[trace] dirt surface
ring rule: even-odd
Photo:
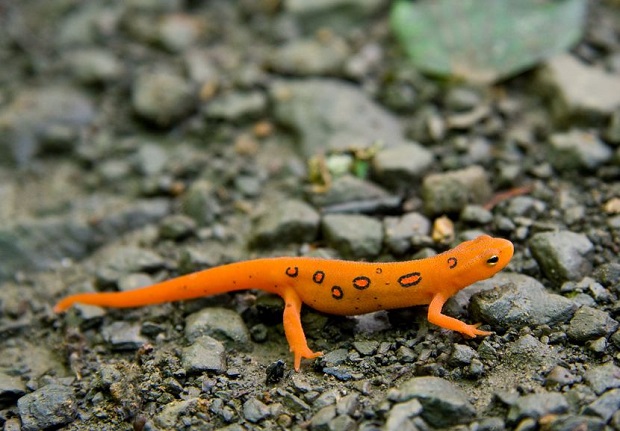
[[[537,68],[492,86],[480,87],[426,77],[412,69],[391,34],[386,2],[323,2],[315,7],[292,1],[181,2],[140,0],[121,2],[57,1],[0,2],[0,425],[6,430],[61,429],[65,430],[304,429],[328,430],[507,429],[620,429],[620,9],[617,1],[591,2],[584,39],[571,51],[541,62]],[[310,347],[326,354],[295,373],[282,328],[282,301],[257,290],[123,311],[78,305],[62,316],[51,310],[60,297],[77,292],[126,290],[213,266],[260,257],[305,255],[359,260],[398,261],[427,257],[483,233],[512,240],[516,255],[502,274],[461,291],[443,309],[449,314],[493,332],[492,336],[470,339],[427,323],[425,306],[349,318],[304,311],[302,319]]]

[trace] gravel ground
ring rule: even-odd
[[[379,1],[305,3],[268,1],[32,1],[0,2],[0,405],[0,424],[6,430],[155,430],[224,429],[399,430],[586,430],[620,429],[620,7],[616,1],[591,2],[586,36],[572,51],[543,61],[537,68],[493,86],[479,87],[430,79],[412,71],[390,33],[386,3]],[[122,311],[80,305],[60,317],[51,308],[62,295],[86,291],[130,289],[206,267],[263,256],[307,255],[365,260],[401,260],[427,256],[483,232],[513,240],[516,254],[505,271],[458,293],[444,309],[467,322],[482,322],[494,335],[472,340],[428,324],[424,307],[346,318],[305,311],[303,319],[310,347],[327,353],[295,374],[281,326],[281,300],[256,291]]]

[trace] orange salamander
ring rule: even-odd
[[[444,303],[458,291],[475,282],[489,278],[506,266],[513,255],[513,244],[507,240],[483,235],[465,242],[452,249],[432,257],[402,262],[380,263],[359,262],[303,257],[266,258],[239,262],[211,268],[131,291],[74,294],[66,297],[56,304],[54,312],[63,312],[76,303],[123,308],[168,302],[249,289],[259,289],[281,296],[285,303],[283,322],[286,337],[294,357],[294,369],[299,371],[302,358],[310,359],[323,355],[308,348],[300,317],[302,303],[322,312],[339,315],[355,315],[383,310],[429,304],[428,319],[432,324],[459,332],[470,337],[490,335],[490,332],[477,329],[480,324],[470,325],[441,313]]]

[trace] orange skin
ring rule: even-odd
[[[76,303],[122,308],[133,307],[195,298],[248,289],[259,289],[281,296],[285,302],[283,321],[286,338],[293,353],[295,370],[299,371],[302,358],[310,359],[322,356],[322,352],[314,352],[308,347],[300,317],[302,303],[322,312],[339,315],[355,315],[377,311],[429,304],[428,321],[438,326],[456,331],[470,337],[490,335],[490,332],[477,329],[480,324],[470,325],[441,313],[442,307],[448,298],[472,283],[489,278],[506,266],[513,255],[513,244],[507,240],[483,235],[473,240],[467,241],[448,251],[426,259],[388,263],[373,263],[298,257],[264,258],[225,265],[204,270],[131,291],[75,294],[66,297],[56,304],[54,312],[63,312]]]

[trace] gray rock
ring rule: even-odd
[[[300,243],[315,241],[318,230],[320,219],[319,214],[310,206],[303,201],[295,200],[286,200],[278,203],[272,206],[265,212],[261,215],[256,224],[252,236],[252,243],[257,246],[266,247],[272,247],[275,243],[279,244]]]
[[[352,147],[366,148],[379,141],[389,146],[403,141],[402,127],[395,117],[373,102],[358,88],[344,82],[331,79],[310,79],[295,81],[279,81],[272,85],[270,91],[274,106],[274,113],[278,121],[294,130],[300,135],[303,152],[308,156],[332,149],[339,150]]]
[[[616,109],[610,117],[608,126],[605,133],[605,138],[610,142],[617,146],[620,145],[620,109]]]
[[[244,351],[251,351],[253,346],[250,340],[250,334],[242,318],[237,312],[225,308],[209,307],[190,315],[186,318],[185,335],[188,340],[192,342],[205,335],[210,336],[224,343],[228,348],[232,348]]]
[[[613,361],[605,364],[594,366],[587,370],[584,376],[586,381],[592,389],[597,395],[600,395],[608,389],[620,388],[620,367],[613,364]]]
[[[445,98],[446,107],[451,111],[467,111],[475,108],[481,104],[484,100],[480,90],[473,88],[462,86],[458,86],[447,90]]]
[[[171,52],[180,53],[190,48],[205,31],[205,24],[199,15],[195,15],[176,13],[163,15],[156,24],[157,36],[157,41],[163,46]]]
[[[136,272],[122,276],[118,280],[118,290],[124,292],[124,291],[137,289],[141,287],[149,286],[155,283],[155,280],[149,275],[143,272]],[[95,315],[92,317],[96,317],[97,312],[95,311],[88,310],[88,314],[92,313]],[[94,308],[99,308],[97,307],[91,307]]]
[[[313,403],[313,407],[319,409],[331,405],[335,405],[337,400],[340,395],[337,389],[330,389],[325,391],[319,396],[316,399]],[[340,351],[345,350],[343,349],[339,349]]]
[[[84,94],[70,87],[58,86],[48,86],[44,88],[34,88],[17,93],[13,101],[4,110],[0,111],[0,162],[15,162],[20,165],[28,163],[35,155],[48,149],[55,153],[72,150],[78,141],[78,135],[81,129],[87,127],[95,118],[95,108],[90,99]]]
[[[606,351],[608,347],[608,343],[606,338],[605,337],[602,337],[598,338],[588,342],[586,346],[590,351],[601,354],[605,352]]]
[[[270,411],[269,407],[262,402],[256,398],[252,397],[246,401],[243,405],[243,415],[245,419],[252,423],[257,423],[264,419],[270,415]]]
[[[336,407],[332,405],[333,406],[327,406],[321,409],[314,415],[310,421],[310,429],[320,431],[329,431],[329,422],[336,417]]]
[[[612,342],[616,347],[620,347],[620,330],[618,331],[616,331],[610,338]]]
[[[437,377],[415,377],[401,384],[399,388],[391,392],[388,396],[392,401],[401,402],[407,401],[413,399],[418,399],[422,405],[423,409],[421,415],[431,426],[440,427],[446,427],[463,423],[468,423],[475,415],[475,410],[468,400],[466,395],[457,387],[448,381]]]
[[[9,403],[13,403],[17,399],[23,396],[26,392],[26,387],[22,380],[18,377],[11,376],[3,372],[0,372],[0,406]]]
[[[322,225],[322,231],[328,245],[337,250],[346,258],[351,258],[374,257],[380,252],[383,238],[383,230],[381,222],[373,218],[361,215],[329,214],[323,218]]]
[[[462,210],[459,217],[462,221],[473,224],[477,224],[481,225],[491,223],[489,222],[493,221],[493,216],[492,212],[479,205],[466,205]]]
[[[340,415],[331,420],[330,419],[328,426],[329,430],[355,431],[357,428],[355,420],[350,417],[346,415]]]
[[[536,199],[530,196],[517,196],[510,199],[506,208],[506,215],[511,218],[522,217],[538,218],[542,214],[547,211],[547,207],[546,203],[538,199]]]
[[[68,59],[68,63],[71,70],[77,79],[84,84],[97,84],[109,82],[119,79],[123,72],[123,66],[119,60],[112,52],[102,49],[89,48],[76,51],[69,54]]]
[[[327,191],[319,193],[315,193],[311,195],[311,202],[316,206],[323,207],[324,212],[330,213],[337,212],[342,213],[349,212],[373,212],[378,208],[382,208],[390,205],[394,208],[400,205],[400,199],[397,195],[392,195],[382,188],[368,181],[349,175],[345,175],[335,179]]]
[[[245,196],[250,197],[257,197],[261,194],[262,190],[262,186],[261,179],[256,176],[252,175],[238,175],[234,180],[235,189]]]
[[[600,417],[605,421],[608,421],[620,408],[620,389],[613,389],[606,392],[597,399],[591,403],[584,409],[584,414],[593,415]]]
[[[423,409],[423,408],[419,400],[414,398],[409,401],[396,404],[392,407],[388,414],[384,429],[387,431],[414,431],[418,429],[412,424],[410,419],[414,417],[419,416]]]
[[[16,272],[48,269],[54,267],[63,259],[70,258],[78,260],[87,256],[94,249],[110,238],[157,220],[168,213],[168,201],[157,199],[139,201],[129,204],[101,208],[102,218],[95,224],[85,215],[81,217],[62,217],[54,216],[33,220],[20,220],[16,223],[7,223],[0,225],[0,255],[4,257],[0,269],[0,280],[14,277]]]
[[[430,220],[420,213],[408,213],[399,217],[385,217],[383,221],[385,234],[384,242],[391,252],[400,255],[406,252],[415,244],[421,244],[427,241],[429,237],[431,228],[431,224]]]
[[[281,388],[277,388],[276,391],[277,395],[280,397],[282,404],[289,408],[294,412],[302,412],[310,410],[310,406],[305,402],[295,395]]]
[[[346,349],[336,349],[328,352],[320,358],[321,363],[326,366],[331,367],[343,364],[347,360],[348,352]]]
[[[487,201],[490,197],[492,192],[488,177],[482,167],[478,166],[473,166],[463,169],[444,173],[428,175],[423,181],[422,192],[425,208],[429,213],[436,214],[454,212],[460,212],[468,203],[481,204]]]
[[[555,57],[546,63],[545,67],[541,71],[542,82],[554,95],[554,106],[560,118],[571,117],[577,114],[595,115],[603,117],[609,116],[620,104],[620,78],[616,75],[605,73],[602,69],[584,64],[569,54]]]
[[[415,142],[404,142],[391,147],[380,150],[375,156],[372,161],[372,172],[375,179],[380,183],[392,188],[403,190],[411,189],[411,185],[416,183],[422,175],[431,165],[434,159],[432,152]]]
[[[149,341],[141,335],[141,324],[134,324],[122,321],[118,321],[102,328],[101,333],[105,341],[115,350],[137,350]]]
[[[569,408],[568,403],[563,395],[559,393],[549,392],[544,392],[519,397],[509,410],[507,418],[509,422],[516,423],[527,418],[538,419],[544,416],[552,414],[562,414],[567,412]]]
[[[579,130],[573,130],[566,133],[557,133],[550,136],[549,141],[549,160],[554,167],[560,171],[582,169],[594,169],[607,162],[612,158],[613,154],[612,150],[607,146],[596,136],[590,133]]]
[[[168,214],[170,210],[170,202],[166,199],[145,199],[119,205],[117,201],[109,205],[112,207],[101,208],[100,213],[104,214],[95,226],[91,226],[97,236],[112,237],[116,237],[125,232],[144,227],[145,225],[158,221]],[[86,225],[93,225],[90,222]]]
[[[610,262],[601,265],[596,268],[593,273],[593,277],[603,285],[607,287],[616,287],[616,291],[620,293],[620,263],[614,262]]]
[[[160,174],[163,170],[170,157],[168,153],[159,145],[154,143],[148,142],[141,142],[135,155],[134,162],[135,168],[144,175],[149,176]]]
[[[483,285],[493,284],[498,287],[476,294],[472,297],[470,309],[475,319],[488,322],[494,327],[502,328],[517,327],[533,327],[541,325],[555,325],[567,321],[572,317],[578,306],[574,301],[559,295],[547,292],[544,286],[535,279],[525,275],[517,274],[500,273]]]
[[[119,247],[111,247],[103,250],[97,257],[98,268],[96,272],[97,278],[100,283],[106,285],[117,283],[120,278],[131,273],[148,272],[165,267],[165,261],[160,255],[150,250],[132,246],[123,246]]]
[[[565,415],[561,415],[553,416],[551,422],[547,424],[545,428],[549,431],[574,431],[578,430],[597,431],[603,431],[605,428],[605,421],[596,417],[584,415],[572,415],[569,414]]]
[[[188,237],[195,233],[197,227],[194,219],[181,214],[175,214],[165,218],[160,222],[159,234],[162,239],[168,239],[177,241]]]
[[[121,370],[122,365],[118,367],[113,364],[102,364],[101,368],[98,371],[99,376],[102,384],[104,388],[109,389],[112,384],[117,383],[127,376],[124,376]]]
[[[342,398],[338,399],[336,403],[337,413],[340,415],[344,415],[353,416],[358,409],[360,405],[359,400],[359,395],[356,393],[352,393],[344,396]]]
[[[250,118],[256,118],[264,114],[267,107],[267,97],[263,92],[257,91],[252,91],[243,93],[239,92],[228,93],[217,97],[208,101],[205,108],[205,114],[207,118],[226,120],[241,120]]]
[[[197,180],[189,187],[187,191],[182,197],[182,208],[184,213],[194,219],[200,226],[209,225],[214,222],[222,210],[213,185],[207,181],[203,180]]]
[[[478,431],[501,431],[506,429],[505,423],[503,419],[499,417],[486,417],[488,418],[480,419],[479,424]]]
[[[555,384],[561,387],[562,386],[570,385],[578,381],[578,378],[574,375],[567,369],[561,366],[556,366],[550,371],[546,377],[548,384]]]
[[[608,313],[588,306],[583,306],[578,310],[570,321],[567,333],[570,337],[579,342],[583,342],[604,336],[608,336],[618,328],[619,323],[610,317]]]
[[[410,363],[414,362],[417,357],[417,355],[414,351],[414,350],[406,346],[401,346],[397,349],[396,354],[396,356],[401,363]]]
[[[474,359],[478,358],[478,353],[471,347],[466,345],[460,344],[454,344],[452,350],[452,352],[449,359],[449,363],[454,366],[460,366],[467,365],[471,364]]]
[[[566,280],[579,280],[589,273],[591,269],[591,262],[588,255],[593,251],[593,245],[585,235],[567,231],[558,231],[556,232],[545,232],[534,235],[529,242],[529,247],[532,253],[545,275],[554,282],[559,285]]]
[[[194,340],[191,345],[182,349],[181,356],[182,365],[188,374],[194,374],[211,371],[217,373],[222,373],[226,371],[226,352],[223,344],[216,340],[208,336],[203,336]]]
[[[353,347],[363,356],[371,356],[378,350],[379,342],[370,340],[368,341],[353,341]]]
[[[25,395],[19,399],[17,405],[22,424],[22,431],[36,431],[51,428],[56,428],[71,423],[75,418],[77,411],[77,404],[73,389],[69,387],[57,384],[49,384],[29,394]]]
[[[545,373],[557,366],[561,359],[558,349],[543,343],[530,335],[524,335],[517,340],[508,347],[506,357],[506,363],[512,367],[517,369],[526,370],[536,369],[538,373]]]
[[[339,34],[345,34],[352,30],[356,30],[360,28],[376,13],[384,6],[383,0],[333,0],[317,2],[309,2],[302,0],[286,0],[283,5],[287,14],[290,14],[306,34],[314,34],[317,30],[327,28]]]
[[[137,114],[141,117],[159,126],[166,127],[171,126],[177,121],[187,116],[194,108],[195,96],[191,85],[183,78],[178,75],[164,71],[140,73],[133,84],[132,93],[132,105]]]
[[[333,75],[341,73],[346,60],[350,54],[350,50],[345,40],[335,35],[331,37],[322,39],[317,38],[292,40],[284,45],[274,49],[268,59],[268,65],[274,70],[281,73],[295,75]]]
[[[153,422],[160,429],[164,429],[168,430],[177,429],[178,421],[183,417],[188,415],[196,409],[200,401],[198,398],[189,398],[191,399],[179,400],[174,400],[164,405],[160,412],[154,417]]]

